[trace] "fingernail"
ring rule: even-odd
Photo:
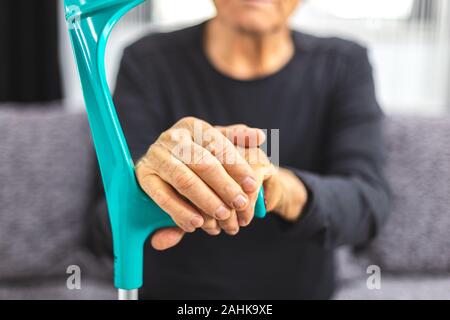
[[[215,217],[220,220],[223,220],[228,218],[230,214],[228,210],[223,206],[222,206],[218,208],[215,213]]]
[[[233,207],[236,209],[240,209],[246,206],[248,202],[247,198],[242,195],[238,195],[233,202]]]
[[[203,219],[201,217],[197,216],[195,216],[191,221],[191,225],[196,228],[197,228],[201,227],[203,223]]]
[[[205,231],[206,231],[211,235],[219,235],[221,231],[221,229],[219,228],[212,228],[210,229],[205,229]]]
[[[256,182],[253,178],[249,177],[247,177],[243,180],[242,184],[243,190],[247,192],[253,192],[255,190],[256,186]]]
[[[247,222],[244,218],[240,217],[238,219],[239,226],[243,227],[247,226],[248,223]]]
[[[235,228],[237,229],[227,229],[226,232],[230,235],[235,235],[239,232],[239,228]]]

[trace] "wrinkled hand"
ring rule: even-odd
[[[261,144],[266,138],[261,130],[249,128],[242,125],[227,127],[227,138],[224,134],[224,128],[215,128],[206,122],[192,117],[188,117],[180,120],[168,130],[162,133],[155,143],[151,145],[145,156],[136,165],[136,176],[141,187],[162,209],[170,215],[178,227],[159,230],[152,238],[153,247],[162,251],[177,244],[182,238],[185,232],[193,232],[200,227],[211,235],[218,235],[221,229],[231,235],[237,234],[239,227],[248,225],[253,217],[254,207],[261,179],[239,152],[235,144],[245,148],[253,148]]]

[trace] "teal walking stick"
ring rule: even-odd
[[[115,278],[114,283],[119,292],[119,299],[137,299],[138,289],[142,286],[143,278],[143,246],[147,238],[157,230],[161,228],[175,226],[173,220],[143,192],[136,180],[133,162],[117,116],[106,78],[104,58],[108,38],[114,26],[125,13],[145,0],[64,0],[65,12],[74,54],[77,64],[90,126],[106,196],[111,224],[113,240]],[[262,218],[266,213],[263,197],[263,190],[261,187],[255,210],[255,216]]]

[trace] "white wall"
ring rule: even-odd
[[[412,0],[396,0],[397,6],[390,5],[393,0],[340,0],[341,7],[335,7],[336,0],[307,0],[292,17],[292,27],[320,35],[334,35],[354,39],[364,44],[370,49],[371,59],[373,64],[378,98],[387,113],[442,114],[450,110],[448,93],[450,66],[450,36],[449,17],[450,5],[447,0],[442,0],[442,16],[439,25],[429,28],[407,24],[402,15],[408,14],[408,3]],[[213,16],[215,12],[211,0],[154,0],[154,21],[152,26],[132,28],[118,25],[112,33],[107,52],[106,63],[110,85],[113,89],[118,65],[123,47],[152,27],[170,29],[195,23]],[[67,104],[79,106],[82,102],[81,94],[64,23],[61,18],[62,34],[62,43],[61,52]],[[353,1],[363,2],[367,5],[355,7]],[[344,14],[354,14],[352,19],[339,17]],[[376,3],[385,5],[387,9],[375,7]],[[374,18],[363,17],[367,14],[379,15]],[[339,10],[345,3],[349,6],[346,10]],[[378,17],[387,11],[385,20]],[[352,12],[349,8],[355,8]]]
[[[321,35],[335,35],[356,40],[369,48],[374,71],[377,93],[380,102],[388,113],[404,113],[433,115],[447,113],[450,109],[448,95],[450,64],[449,2],[445,0],[441,1],[441,16],[437,24],[428,26],[411,23],[406,20],[400,6],[388,14],[385,19],[339,19],[334,16],[327,16],[323,14],[314,14],[313,2],[327,3],[334,0],[312,0],[299,9],[292,19],[292,23],[295,28]],[[388,8],[392,3],[385,0],[357,0],[368,4],[385,3]],[[408,0],[400,0],[397,4],[403,1],[406,9],[408,5]],[[395,11],[400,19],[393,19]],[[364,10],[360,10],[359,14],[364,15]],[[376,9],[374,14],[381,15]],[[356,0],[344,0],[349,3]],[[368,9],[373,10],[369,4]],[[370,15],[370,10],[365,12]]]

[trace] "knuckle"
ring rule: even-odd
[[[224,221],[220,221],[219,223],[221,228],[225,230],[226,231],[238,229],[237,217],[235,215]]]
[[[148,176],[156,173],[157,164],[160,163],[159,156],[159,151],[157,150],[159,147],[155,145],[152,145],[149,149],[144,157],[143,157],[136,163],[135,168],[136,175],[138,179],[138,181],[140,181],[144,178],[148,177]]]
[[[205,219],[205,221],[203,227],[205,229],[216,229],[218,226],[217,221],[214,219]]]
[[[146,160],[142,159],[136,164],[135,168],[136,176],[138,180],[140,183],[144,183],[145,177],[147,177],[148,174],[150,170],[146,163]]]
[[[213,146],[215,154],[215,155],[222,163],[229,164],[235,164],[237,160],[236,157],[236,150],[232,144],[230,143],[222,142],[218,142],[220,143],[217,143]]]
[[[245,124],[240,123],[235,125],[235,129],[240,130],[244,129],[248,129],[249,127],[249,126]]]
[[[152,188],[149,189],[150,193],[149,195],[159,206],[164,207],[166,207],[168,204],[170,200],[170,198],[161,188],[157,188],[152,190]]]
[[[172,142],[175,142],[181,144],[185,144],[192,140],[192,136],[189,130],[185,128],[177,128],[173,129],[168,132],[169,136],[170,137],[166,137]]]
[[[178,121],[177,122],[174,127],[185,127],[192,128],[195,122],[200,121],[203,123],[203,121],[195,117],[191,116],[187,116],[182,118]]]
[[[178,226],[186,232],[191,233],[195,231],[195,228],[191,226],[187,223],[185,222],[181,222],[181,221],[177,223]]]
[[[209,152],[215,156],[217,152],[218,147],[217,146],[216,141],[211,139],[211,140],[206,143],[204,148],[209,151]]]
[[[242,188],[236,183],[234,181],[233,183],[227,184],[225,184],[224,188],[224,192],[227,196],[228,198],[229,196],[232,202],[237,196],[242,194],[243,192]]]
[[[159,159],[161,154],[162,154],[163,148],[158,142],[156,142],[150,146],[145,156],[142,160],[145,164],[152,164]]]
[[[184,116],[186,117],[182,117],[177,123],[191,123],[197,120],[198,120],[198,119],[192,116]]]
[[[196,183],[196,179],[195,176],[185,171],[180,171],[182,172],[175,173],[174,180],[175,187],[181,191],[185,191],[190,190],[195,187]]]
[[[170,140],[171,134],[171,130],[169,130],[171,129],[167,130],[161,133],[158,139],[160,141],[165,141]]]
[[[207,150],[202,148],[195,148],[193,154],[194,152],[194,157],[193,161],[199,170],[205,169],[204,167],[211,165],[216,163],[215,158],[208,154]]]
[[[169,129],[160,134],[160,135],[156,143],[167,146],[173,145],[173,143],[184,143],[191,140],[191,134],[189,130],[183,126],[179,125],[181,126],[176,126]]]
[[[202,176],[206,178],[214,176],[219,174],[217,165],[210,163],[197,163],[195,166],[196,172]]]
[[[179,212],[173,216],[172,217],[175,222],[180,228],[189,233],[195,231],[195,227],[191,225],[189,217],[191,216],[189,214],[185,214],[181,212]]]
[[[169,171],[171,168],[171,161],[168,159],[163,159],[159,161],[158,161],[155,167],[157,172],[169,172]]]
[[[152,162],[152,166],[159,176],[161,174],[159,173],[170,172],[170,170],[174,170],[173,167],[172,162],[170,158],[165,158],[156,160],[157,159],[156,157],[154,162],[153,160]]]

